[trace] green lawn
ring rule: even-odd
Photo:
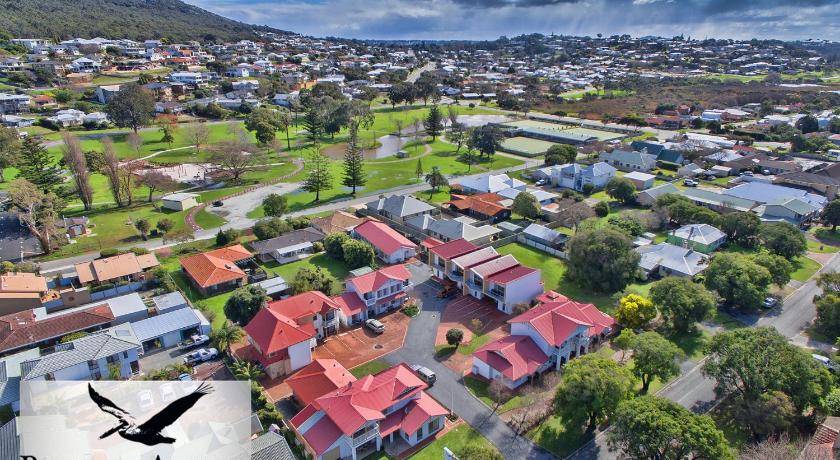
[[[213,312],[214,316],[212,323],[213,330],[220,328],[224,323],[226,319],[224,312],[224,306],[228,298],[232,295],[233,291],[207,298],[203,298],[192,286],[184,274],[179,269],[170,273],[176,284],[189,300],[194,303],[199,302],[209,310]]]
[[[209,212],[205,209],[202,209],[196,213],[195,218],[195,223],[203,229],[210,229],[219,227],[225,224],[226,222],[223,218],[213,213]]]
[[[801,256],[792,261],[795,270],[791,275],[791,279],[800,282],[804,282],[811,278],[822,266],[816,261],[810,258],[803,256]]]
[[[367,375],[375,374],[391,367],[387,362],[377,359],[358,366],[350,370],[351,374],[357,378],[361,378]]]
[[[281,265],[274,263],[265,264],[263,268],[268,272],[280,275],[289,282],[293,280],[298,270],[305,267],[313,269],[319,267],[334,276],[337,280],[342,281],[349,275],[349,271],[343,261],[337,260],[323,253],[312,256],[306,259],[287,264]]]
[[[840,247],[835,246],[831,244],[826,240],[822,241],[815,241],[811,239],[806,239],[808,252],[823,253],[835,253],[840,251]]]
[[[490,396],[489,391],[489,384],[483,381],[469,376],[464,376],[464,384],[470,392],[483,402],[486,405],[491,408],[495,407],[497,405]],[[507,400],[496,410],[499,414],[518,408],[522,403],[522,398],[518,395],[514,395]]]
[[[570,423],[557,415],[552,415],[537,427],[527,433],[527,437],[543,448],[562,458],[567,456],[576,450],[592,438],[591,433],[585,432],[582,426],[575,423]]]
[[[431,443],[409,458],[413,460],[440,460],[443,456],[443,448],[447,447],[457,455],[465,446],[479,445],[494,449],[496,448],[485,438],[471,427],[465,423],[456,427],[441,437]]]

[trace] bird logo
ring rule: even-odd
[[[173,444],[175,439],[161,434],[162,430],[173,423],[188,410],[194,406],[199,399],[213,391],[213,387],[205,382],[192,392],[174,401],[162,410],[143,423],[138,425],[134,417],[128,412],[118,406],[110,400],[97,392],[89,382],[88,387],[90,398],[100,409],[118,419],[118,424],[101,435],[98,439],[103,439],[116,433],[128,440],[150,446],[161,444]]]

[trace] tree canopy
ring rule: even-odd
[[[613,292],[621,290],[635,278],[640,257],[633,249],[629,238],[616,230],[606,228],[600,230],[580,232],[571,239],[567,245],[569,257],[567,275],[570,279],[596,291],[603,292]]]
[[[631,397],[634,382],[634,378],[628,369],[619,365],[611,359],[594,354],[589,354],[570,361],[566,366],[565,373],[556,393],[554,403],[555,412],[566,420],[587,421],[590,428],[594,427],[602,418],[611,416],[621,402]]]
[[[756,309],[767,296],[767,290],[772,280],[770,272],[764,267],[755,263],[750,257],[740,254],[720,253],[715,255],[704,274],[706,287],[717,292],[730,305],[747,310]]]
[[[711,313],[715,306],[715,300],[712,294],[701,285],[681,278],[673,277],[667,277],[654,283],[650,290],[651,299],[658,309],[666,323],[677,332],[687,332],[698,322],[705,320]]]
[[[224,313],[227,318],[243,326],[246,325],[255,316],[259,309],[265,306],[267,298],[266,291],[261,286],[255,285],[249,285],[237,289],[233,293],[227,300],[224,306]]]

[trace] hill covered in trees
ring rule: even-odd
[[[178,42],[190,40],[213,41],[247,39],[254,36],[254,26],[229,19],[177,0],[0,0],[0,30],[14,37],[67,39],[77,37],[92,38],[98,36],[109,38],[147,39],[164,37]]]

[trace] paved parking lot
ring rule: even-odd
[[[340,362],[345,368],[349,369],[373,360],[399,348],[402,346],[410,319],[404,314],[397,310],[377,319],[385,325],[385,332],[379,335],[375,334],[365,327],[358,327],[328,338],[324,343],[316,348],[313,353],[313,359],[331,358]]]
[[[478,333],[483,334],[492,334],[492,339],[505,334],[506,321],[512,317],[499,311],[493,301],[487,299],[479,300],[469,296],[459,295],[448,303],[442,315],[435,342],[436,345],[446,344],[446,332],[453,327],[464,331],[463,343],[468,343],[472,340],[473,334],[472,320],[478,319],[482,322],[482,326]]]

